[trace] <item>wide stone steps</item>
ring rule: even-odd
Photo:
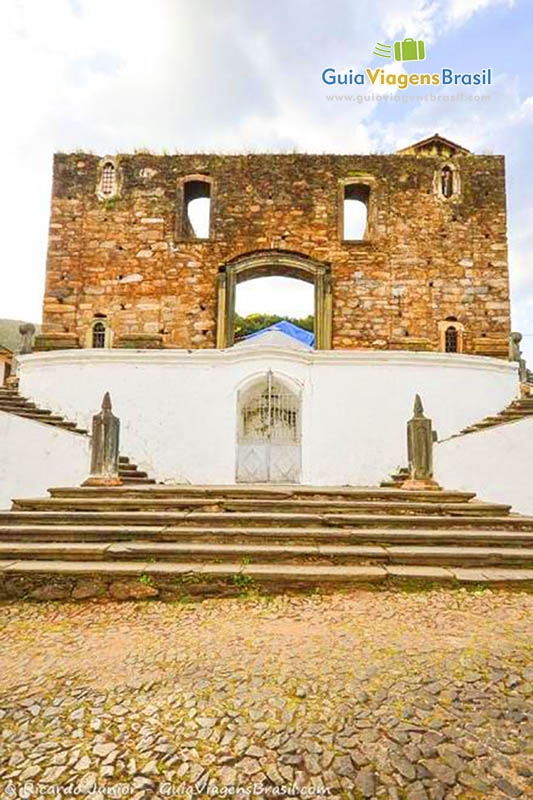
[[[112,542],[108,543],[88,542],[61,543],[57,542],[0,542],[0,560],[18,559],[71,560],[138,560],[214,562],[239,561],[239,563],[266,562],[296,563],[307,562],[327,564],[377,564],[386,563],[461,566],[468,565],[529,565],[533,570],[533,547],[504,547],[396,545],[275,544],[267,541],[261,544],[171,542]]]
[[[511,514],[508,504],[479,502],[472,493],[448,491],[408,491],[400,488],[246,485],[224,486],[197,486],[128,485],[117,487],[54,487],[47,498],[14,499],[12,511],[0,512],[0,588],[19,578],[25,586],[53,579],[71,592],[77,581],[88,575],[109,587],[123,576],[140,580],[144,591],[183,591],[185,583],[206,584],[208,594],[231,585],[242,586],[258,582],[268,587],[314,587],[324,582],[346,584],[356,581],[382,581],[398,577],[450,581],[533,581],[533,518]],[[124,457],[120,466],[126,473],[141,472]]]
[[[20,524],[0,526],[0,542],[8,545],[18,542],[98,542],[103,543],[144,542],[243,544],[310,544],[314,545],[341,544],[373,544],[388,545],[411,544],[424,546],[433,545],[459,545],[463,547],[490,546],[533,547],[533,530],[523,531],[509,531],[460,529],[442,530],[419,529],[300,527],[205,527],[129,525],[80,525],[74,520],[73,524],[24,525]]]
[[[281,514],[294,516],[311,515],[334,515],[345,514],[349,516],[377,511],[381,514],[410,515],[430,514],[437,516],[500,517],[508,514],[511,506],[500,504],[478,503],[464,503],[410,502],[397,499],[391,502],[383,500],[357,500],[347,501],[325,500],[274,500],[244,499],[226,500],[222,498],[203,499],[153,498],[63,498],[54,497],[45,499],[24,498],[13,502],[13,511],[59,511],[76,512],[80,511],[101,512],[148,512],[191,513],[195,519],[197,514],[214,514],[235,515],[249,519],[251,515],[263,515],[267,513],[279,518]]]
[[[393,489],[383,489],[379,487],[307,486],[277,486],[240,484],[231,486],[201,486],[183,485],[175,486],[157,485],[147,489],[140,487],[56,487],[49,489],[50,497],[55,498],[113,500],[125,499],[145,500],[184,500],[206,499],[217,501],[239,500],[270,501],[300,500],[313,501],[342,501],[349,502],[361,500],[423,502],[439,504],[446,503],[465,503],[475,498],[475,493],[463,491],[430,491]]]
[[[497,530],[533,530],[533,518],[509,515],[500,516],[465,514],[450,515],[404,514],[383,514],[377,506],[374,513],[352,513],[336,514],[240,512],[146,511],[89,511],[83,510],[46,511],[42,510],[24,511],[19,510],[0,512],[0,527],[6,523],[65,524],[69,525],[102,524],[129,525],[193,526],[250,527],[257,526],[288,527],[300,527],[321,526],[328,528],[339,527],[368,527],[445,529],[453,527],[468,528],[491,528]]]
[[[216,581],[229,580],[240,586],[249,586],[248,581],[266,588],[281,589],[303,589],[330,584],[336,587],[350,586],[356,583],[378,583],[397,578],[433,582],[439,581],[461,583],[515,584],[526,583],[530,585],[533,580],[533,569],[483,566],[473,567],[445,567],[421,565],[332,565],[254,564],[226,563],[222,564],[187,562],[178,563],[135,561],[117,563],[111,562],[44,560],[12,561],[0,561],[0,576],[7,580],[15,576],[21,579],[37,576],[41,587],[46,580],[55,582],[62,579],[83,579],[100,580],[104,584],[120,579],[133,578],[140,581],[144,578],[157,582],[163,580],[182,581],[182,590],[185,594],[195,588],[189,577],[194,576],[202,583],[202,588],[208,587],[211,580],[216,593]]]

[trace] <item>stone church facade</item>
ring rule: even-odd
[[[204,349],[229,347],[233,342],[233,320],[237,283],[262,275],[288,275],[314,283],[317,349],[454,351],[507,358],[510,326],[504,157],[474,154],[437,135],[391,155],[154,155],[145,153],[102,157],[83,153],[55,155],[43,328],[36,342],[36,350],[96,347]],[[358,200],[366,209],[366,228],[357,238],[346,236],[344,217],[348,200]],[[209,229],[199,233],[189,217],[190,202],[201,197],[209,202]]]

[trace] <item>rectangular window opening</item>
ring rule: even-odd
[[[368,207],[370,191],[368,186],[359,184],[349,184],[344,187],[343,210],[343,240],[348,241],[359,241],[367,238],[368,228]]]
[[[207,181],[195,180],[190,180],[185,183],[183,189],[183,238],[188,239],[206,239],[210,237],[211,184]]]

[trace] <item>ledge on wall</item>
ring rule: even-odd
[[[226,349],[205,348],[192,350],[161,348],[136,348],[133,344],[129,347],[120,348],[82,349],[35,353],[22,356],[18,359],[22,373],[28,373],[44,364],[50,365],[129,364],[152,366],[157,365],[187,365],[193,363],[215,365],[225,365],[263,358],[308,365],[321,364],[344,366],[400,366],[440,367],[506,374],[516,380],[516,391],[518,391],[518,364],[507,359],[467,354],[397,350],[332,350],[292,349],[271,344],[251,347],[234,346]]]
[[[163,342],[163,338],[161,334],[134,333],[134,334],[123,335],[118,338],[116,345],[117,349],[158,349],[162,348]]]
[[[391,349],[394,350],[418,351],[427,352],[431,351],[433,348],[432,342],[428,339],[423,337],[402,337],[391,341]]]
[[[34,351],[38,352],[56,350],[61,350],[80,349],[79,337],[75,333],[57,332],[51,332],[46,334],[41,334],[36,336],[34,344]]]
[[[509,337],[487,337],[474,338],[473,345],[474,354],[493,357],[508,358],[509,352]]]

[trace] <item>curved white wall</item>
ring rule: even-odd
[[[415,392],[421,395],[427,415],[431,417],[441,438],[457,432],[464,426],[502,409],[517,394],[517,365],[503,360],[454,354],[375,351],[306,351],[258,345],[225,350],[157,351],[97,350],[61,351],[20,357],[20,394],[87,427],[93,414],[98,410],[105,390],[111,392],[114,410],[122,422],[121,449],[160,480],[229,484],[235,482],[237,391],[252,375],[264,374],[269,369],[302,387],[302,481],[311,484],[376,484],[405,461],[405,423],[411,415]]]

